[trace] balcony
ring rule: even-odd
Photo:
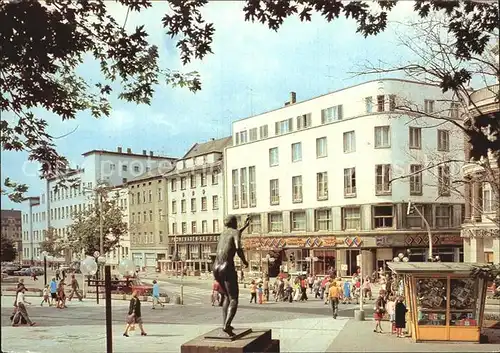
[[[499,91],[499,84],[482,88],[474,92],[470,96],[470,102],[471,100],[470,111],[474,116],[482,115],[500,111],[500,102],[498,101]]]
[[[484,168],[480,165],[476,163],[467,163],[462,166],[462,173],[465,177],[466,176],[477,174],[484,172]]]

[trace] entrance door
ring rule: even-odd
[[[358,269],[357,262],[357,256],[360,255],[360,251],[356,249],[347,249],[346,254],[346,260],[348,267],[348,271],[347,275],[351,275],[357,272],[357,267]]]

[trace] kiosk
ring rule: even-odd
[[[481,278],[472,278],[471,273],[472,269],[481,264],[432,262],[426,263],[390,262],[387,266],[403,279],[408,313],[408,320],[407,325],[415,342],[431,341],[480,342],[480,337],[486,296],[487,282]]]

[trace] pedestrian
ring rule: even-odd
[[[64,279],[61,279],[57,288],[57,308],[62,309],[67,308],[66,303],[65,305],[66,301],[65,286]]]
[[[50,303],[50,307],[51,306],[55,304],[57,305],[57,284],[56,279],[57,281],[57,274],[56,277],[53,277],[50,283],[51,305]]]
[[[65,280],[66,278],[66,271],[63,269],[61,272],[62,276],[62,280]]]
[[[315,278],[311,273],[308,277],[308,285],[310,290],[310,294],[314,293],[313,292],[313,286]]]
[[[372,295],[371,282],[370,277],[366,277],[365,281],[363,284],[363,295],[365,299],[367,298],[370,300],[372,300]]]
[[[332,281],[332,282],[329,289],[328,296],[330,300],[331,306],[332,308],[333,318],[336,319],[338,312],[338,310],[339,300],[342,294],[341,288],[339,287],[335,281]]]
[[[144,330],[142,318],[141,313],[141,303],[137,296],[137,292],[135,289],[132,294],[132,297],[130,301],[128,314],[127,319],[127,325],[125,331],[122,336],[129,337],[128,333],[132,325],[138,324],[141,331],[141,336],[145,336],[148,334]]]
[[[376,326],[375,327],[374,332],[379,333],[383,333],[383,331],[381,325],[381,321],[386,311],[385,306],[386,308],[386,303],[384,298],[385,292],[381,290],[379,293],[379,296],[376,301],[375,306],[374,318],[376,322]]]
[[[394,296],[391,296],[387,302],[386,307],[387,313],[389,316],[389,320],[391,324],[391,332],[392,334],[396,333],[395,318],[395,300]]]
[[[82,297],[79,292],[79,285],[77,280],[74,274],[72,274],[71,277],[71,292],[69,296],[68,300],[71,301],[74,294],[78,297],[79,301],[82,301]]]
[[[212,306],[214,306],[216,301],[217,302],[219,303],[219,292],[220,286],[219,284],[215,279],[212,286],[211,303],[212,301]]]
[[[259,304],[263,304],[263,291],[262,284],[259,284],[258,289],[257,287],[258,299]]]
[[[351,283],[349,280],[345,280],[343,284],[343,304],[349,303],[350,305],[351,303]]]
[[[302,277],[301,277],[299,281],[300,287],[301,292],[300,301],[306,301],[308,300],[307,293],[307,281],[305,277],[306,276]]]
[[[267,274],[264,279],[263,286],[263,288],[265,300],[267,303],[269,300],[269,277]]]
[[[255,281],[256,280],[252,280],[251,284],[250,285],[250,293],[251,295],[250,302],[251,304],[253,300],[256,305],[257,301],[257,287]]]
[[[31,326],[33,326],[37,323],[31,321],[28,314],[26,307],[27,304],[32,304],[25,300],[25,293],[26,289],[23,285],[17,292],[16,297],[16,313],[13,318],[12,322],[12,326],[18,326],[18,322],[23,319]]]
[[[329,291],[331,284],[330,280],[325,283],[324,290],[324,297],[325,303],[323,304],[327,305],[329,301]]]
[[[153,280],[152,297],[152,309],[155,309],[155,303],[158,303],[162,308],[165,306],[163,305],[165,304],[161,303],[160,296],[160,290],[159,285],[156,280]]]
[[[49,285],[46,285],[43,290],[43,298],[40,304],[40,306],[43,306],[43,303],[47,303],[50,307],[51,305],[49,299],[49,291],[50,293]]]
[[[33,281],[37,281],[38,280],[37,275],[34,269],[32,269],[30,270]]]
[[[58,281],[60,280],[60,270],[58,267],[55,272],[55,280]]]
[[[397,337],[401,338],[405,337],[402,332],[406,325],[406,314],[408,310],[407,309],[404,303],[404,301],[403,297],[398,297],[397,301],[395,305],[395,322]]]

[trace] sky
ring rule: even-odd
[[[356,32],[356,22],[341,17],[330,23],[315,14],[311,22],[303,23],[296,17],[287,19],[277,33],[260,23],[244,22],[243,1],[212,1],[202,10],[206,21],[213,22],[216,29],[212,46],[212,53],[183,67],[175,45],[177,40],[169,38],[160,20],[169,9],[165,3],[156,3],[149,10],[129,13],[125,29],[130,30],[143,23],[150,36],[150,42],[159,47],[160,67],[180,70],[186,72],[196,70],[201,74],[202,90],[194,94],[185,88],[172,88],[165,84],[157,86],[151,106],[114,101],[109,118],[94,119],[88,112],[80,112],[76,120],[63,122],[60,118],[40,109],[35,112],[49,121],[49,132],[54,136],[63,136],[74,130],[70,135],[56,140],[57,149],[75,166],[82,163],[82,153],[93,149],[116,150],[118,145],[138,153],[144,150],[150,150],[157,154],[181,158],[194,143],[231,135],[231,122],[282,106],[293,90],[300,101],[382,76],[355,76],[353,72],[360,72],[366,62],[400,63],[409,59],[410,53],[398,46],[397,33],[402,29],[398,23],[407,21],[415,16],[412,10],[413,2],[400,2],[389,15],[389,25],[384,33],[366,38]],[[29,184],[28,197],[42,194],[44,183],[39,177],[37,164],[28,162],[26,153],[1,151],[2,182],[8,175],[13,181]],[[77,71],[91,82],[100,78],[99,65],[89,57]],[[111,0],[107,6],[118,22],[125,22],[127,9]],[[6,196],[1,196],[2,209],[25,209],[22,205],[11,203]]]

